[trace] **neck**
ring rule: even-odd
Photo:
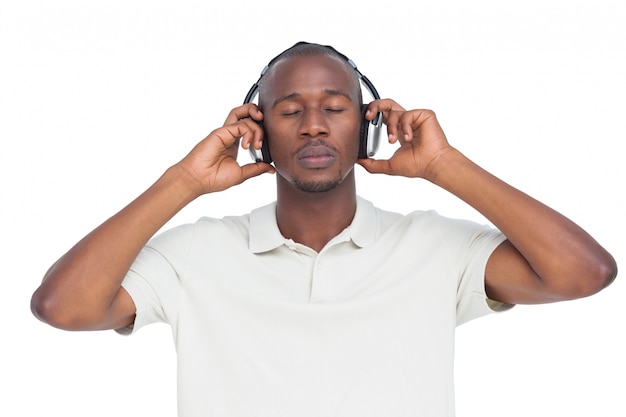
[[[279,176],[277,176],[277,220],[278,226],[283,236],[309,247],[318,252],[333,238],[351,224],[356,210],[356,190],[354,174],[352,173],[345,178],[337,187],[329,191],[312,193],[299,190]]]

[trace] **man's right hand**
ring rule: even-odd
[[[263,119],[263,115],[255,104],[249,103],[234,109],[230,112],[223,126],[211,132],[208,136],[195,146],[191,152],[183,159],[177,165],[190,175],[190,186],[194,187],[198,196],[203,194],[221,191],[243,182],[248,179],[263,173],[275,173],[274,167],[266,163],[260,162],[246,164],[242,166],[237,162],[238,146],[241,139],[241,146],[247,149],[250,145],[259,150],[263,139],[263,131],[258,123]]]

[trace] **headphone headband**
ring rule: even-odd
[[[333,47],[329,45],[322,45],[301,41],[300,41],[285,50],[270,60],[268,64],[263,68],[257,81],[252,86],[246,95],[244,100],[244,104],[250,103],[255,99],[259,92],[260,86],[260,81],[267,72],[276,62],[280,60],[283,55],[289,51],[301,45],[317,45],[330,50],[339,57],[346,61],[356,72],[362,85],[365,87],[374,99],[380,99],[379,93],[369,79],[361,73],[354,61],[350,59],[345,55],[338,51]]]

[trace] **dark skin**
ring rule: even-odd
[[[357,159],[358,103],[348,69],[338,59],[324,56],[300,56],[279,61],[268,76],[265,95],[261,99],[262,113],[254,103],[241,106],[231,111],[222,127],[213,131],[182,160],[170,168],[143,194],[80,241],[52,266],[32,298],[32,310],[38,318],[56,327],[75,330],[113,329],[133,324],[135,305],[120,283],[142,247],[174,214],[201,195],[221,191],[264,173],[277,173],[277,221],[283,235],[319,251],[351,222],[356,208],[355,163],[360,163],[368,172],[426,179],[452,193],[479,211],[509,238],[496,249],[488,260],[485,277],[487,294],[492,299],[508,303],[544,303],[584,297],[597,292],[611,283],[617,272],[614,259],[585,231],[560,214],[500,180],[475,164],[450,145],[433,112],[428,110],[406,110],[391,99],[377,100],[369,104],[367,118],[372,119],[377,112],[383,112],[390,143],[399,143],[399,148],[389,160]],[[260,149],[264,134],[256,121],[264,120],[275,167],[264,163],[237,164],[236,158],[238,145]]]
[[[309,57],[297,57],[277,63],[266,79],[267,93],[260,97],[267,133],[271,139],[269,145],[277,172],[277,221],[282,234],[319,252],[329,241],[351,223],[356,207],[356,190],[354,166],[358,152],[358,138],[361,113],[357,98],[359,92],[352,87],[351,78],[343,63],[337,59],[316,60]],[[307,66],[307,73],[298,71],[301,65]],[[310,192],[311,188],[324,191]]]

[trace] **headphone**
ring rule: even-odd
[[[372,121],[366,120],[365,115],[367,108],[367,104],[361,104],[361,121],[359,137],[359,158],[366,158],[374,156],[378,149],[383,122],[383,116],[380,111]],[[258,80],[252,85],[245,98],[243,104],[251,103],[258,96],[260,88],[260,81],[272,65],[286,52],[300,45],[312,45],[311,43],[305,42],[298,42],[271,60],[263,69]],[[355,63],[345,55],[339,52],[331,46],[325,45],[320,45],[334,52],[336,56],[340,57],[346,61],[357,73],[361,83],[371,95],[375,99],[380,99],[378,92],[370,80],[359,71]],[[255,162],[261,162],[272,163],[272,158],[269,151],[267,136],[264,129],[265,138],[259,151],[251,146],[249,148],[250,155]],[[258,123],[263,127],[262,121]]]

